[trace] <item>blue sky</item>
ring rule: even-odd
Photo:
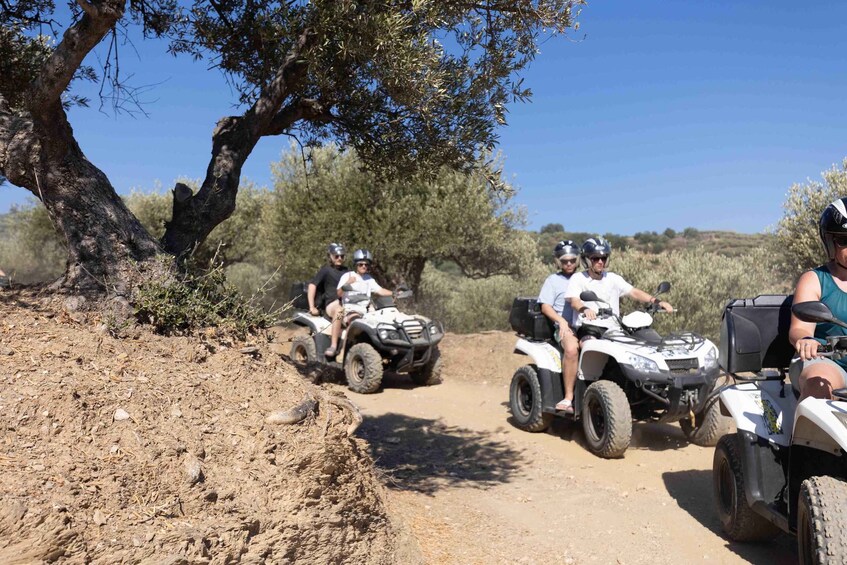
[[[620,233],[688,227],[759,232],[778,222],[787,190],[794,183],[820,179],[820,173],[847,157],[847,34],[847,2],[825,1],[802,4],[784,1],[679,0],[593,2],[582,9],[580,31],[546,41],[524,79],[535,95],[530,103],[510,106],[509,125],[499,131],[507,178],[520,189],[515,203],[527,207],[530,229],[556,222],[569,230]],[[96,102],[88,109],[75,109],[69,114],[79,143],[90,160],[105,171],[118,191],[169,189],[177,177],[202,178],[210,155],[210,135],[218,118],[233,112],[234,97],[218,74],[197,63],[168,56],[159,44],[136,42],[141,61],[129,47],[122,50],[122,67],[136,85],[154,85],[143,96],[150,117],[99,113]],[[245,177],[261,185],[271,185],[270,165],[289,146],[287,137],[262,139],[243,170]],[[8,184],[0,188],[0,213],[25,200],[29,193]]]

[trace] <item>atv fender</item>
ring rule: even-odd
[[[321,333],[331,325],[331,322],[321,316],[311,316],[308,312],[298,311],[294,316],[292,320],[293,323],[308,328],[313,333]]]
[[[829,400],[825,400],[809,397],[797,406],[792,441],[792,445],[800,445],[831,453],[839,456],[847,452],[847,403]]]
[[[794,401],[790,385],[777,381],[762,381],[757,383],[749,382],[743,383],[724,389],[720,395],[721,406],[730,414],[738,431],[745,431],[762,438],[767,442],[786,447],[790,445],[794,414],[792,408]]]
[[[520,338],[515,345],[515,352],[527,355],[532,358],[539,369],[544,369],[554,373],[562,374],[562,353],[556,348],[548,342],[532,341]]]

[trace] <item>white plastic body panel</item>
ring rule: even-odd
[[[562,352],[547,342],[543,342],[529,341],[520,337],[515,345],[515,349],[531,357],[537,366],[541,369],[549,370],[555,373],[562,373],[562,364],[561,360]]]
[[[791,435],[793,428],[796,403],[790,384],[779,381],[761,381],[757,382],[743,382],[721,391],[720,400],[730,413],[738,430],[747,431],[778,445],[787,447],[791,442]]]
[[[806,399],[797,406],[792,443],[794,445],[803,445],[839,455],[847,451],[847,402],[817,399],[812,397]]]

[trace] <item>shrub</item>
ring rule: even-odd
[[[234,286],[227,284],[223,267],[217,263],[207,271],[199,274],[186,273],[181,275],[145,281],[137,289],[133,298],[136,318],[141,322],[153,325],[157,332],[165,334],[186,334],[207,327],[214,326],[241,339],[258,330],[269,327],[276,319],[275,312],[268,313],[243,297]]]
[[[0,216],[0,230],[2,234],[0,241],[0,266],[10,278],[12,282],[28,283],[41,282],[57,279],[62,273],[66,257],[66,247],[53,226],[45,207],[35,202],[31,202],[23,206],[14,208],[7,214]]]
[[[818,233],[818,221],[825,207],[831,202],[847,194],[847,158],[839,167],[835,166],[822,173],[823,182],[810,181],[805,184],[794,184],[789,190],[783,206],[785,212],[775,228],[775,233],[779,251],[779,268],[785,276],[795,278],[805,271],[827,261]]]
[[[715,340],[719,337],[719,326],[723,309],[730,298],[752,297],[762,294],[791,292],[788,281],[781,275],[768,249],[755,249],[740,257],[732,258],[698,248],[673,251],[659,255],[646,254],[638,251],[630,251],[615,256],[609,268],[640,289],[652,293],[663,279],[669,281],[672,286],[667,298],[676,311],[671,315],[657,314],[655,326],[660,333],[672,331],[691,330]],[[624,313],[639,306],[627,301],[621,306]]]

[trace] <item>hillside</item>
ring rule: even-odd
[[[229,343],[210,332],[201,339],[162,337],[134,327],[116,337],[76,312],[72,317],[51,301],[32,292],[0,290],[0,418],[4,431],[0,452],[0,562],[146,563],[331,562],[387,563],[415,560],[413,549],[396,541],[403,539],[387,508],[364,440],[351,435],[355,424],[353,408],[342,395],[309,384],[265,343]],[[272,423],[290,413],[280,414],[306,400],[305,420],[294,424]]]

